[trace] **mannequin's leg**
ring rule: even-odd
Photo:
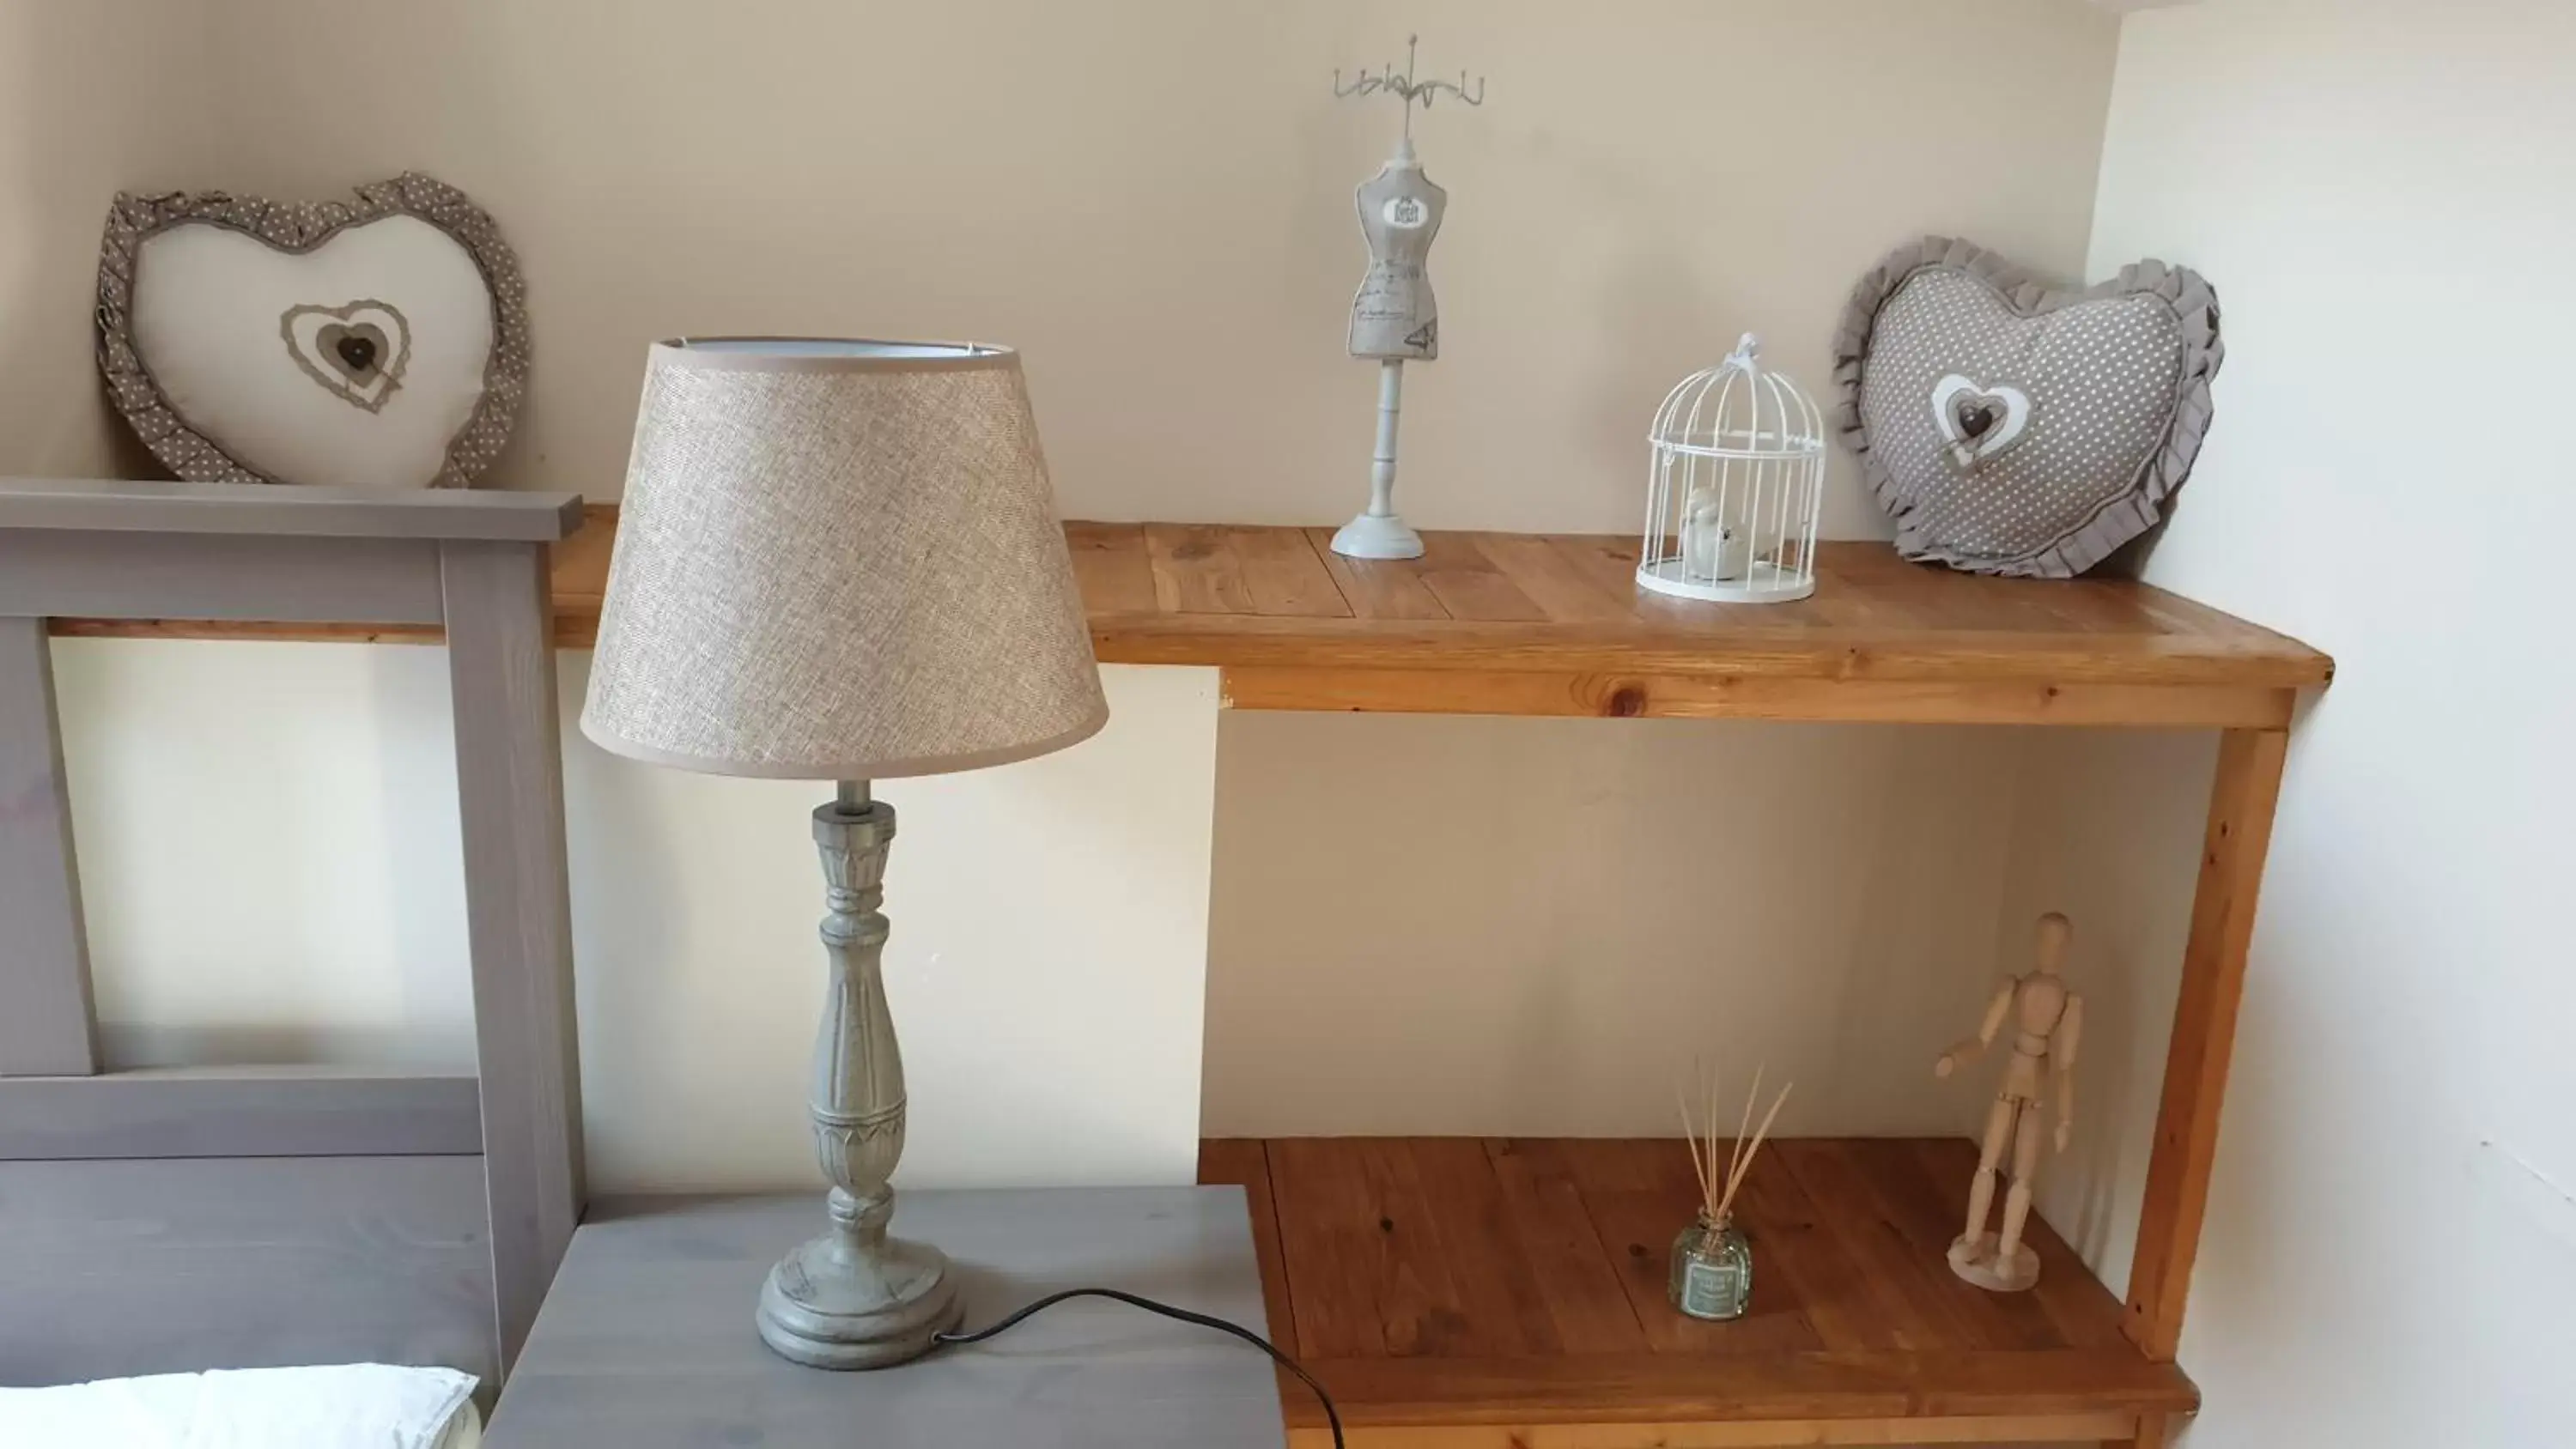
[[[2032,1200],[2031,1180],[2039,1164],[2043,1122],[2035,1103],[2021,1111],[2014,1147],[2011,1184],[2007,1194],[1996,1257],[1997,1265],[2009,1265],[2014,1259],[2021,1242]]]
[[[1993,1104],[1984,1136],[1978,1168],[1973,1179],[1962,1241],[1972,1244],[1981,1236],[1992,1205],[1997,1174],[2015,1120],[2015,1106],[2009,1099],[1998,1097]]]

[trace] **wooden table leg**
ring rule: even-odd
[[[2152,1360],[2170,1362],[2176,1355],[2202,1225],[2258,894],[2286,752],[2286,731],[2234,728],[2223,733],[2209,807],[2204,844],[2123,1323],[2124,1333]]]

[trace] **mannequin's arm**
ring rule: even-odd
[[[2018,983],[2009,977],[1997,990],[1989,1005],[1976,1035],[1957,1042],[1936,1060],[1935,1069],[1936,1077],[1946,1078],[1960,1065],[1973,1062],[1980,1057],[1999,1032],[2008,1015]]]
[[[2057,1116],[2055,1147],[2062,1154],[2071,1141],[2075,1103],[2074,1067],[2081,1037],[2082,999],[2070,994],[2056,1031],[2052,1035],[2048,1052],[2053,1071]]]

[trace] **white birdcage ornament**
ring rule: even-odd
[[[1790,377],[1761,365],[1758,339],[1748,332],[1722,364],[1688,377],[1669,393],[1654,419],[1647,512],[1636,581],[1646,589],[1672,596],[1711,601],[1765,603],[1797,600],[1812,594],[1826,452],[1824,418],[1810,397]]]

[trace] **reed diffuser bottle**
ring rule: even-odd
[[[1722,1179],[1716,1169],[1714,1078],[1702,1095],[1709,1105],[1705,1130],[1694,1128],[1686,1096],[1682,1102],[1682,1118],[1703,1200],[1695,1221],[1676,1237],[1671,1252],[1667,1297],[1679,1312],[1702,1320],[1723,1321],[1739,1318],[1749,1310],[1753,1281],[1753,1258],[1750,1240],[1734,1223],[1731,1208],[1753,1160],[1790,1088],[1784,1086],[1750,1139],[1744,1134],[1759,1091],[1761,1072],[1757,1070]]]

